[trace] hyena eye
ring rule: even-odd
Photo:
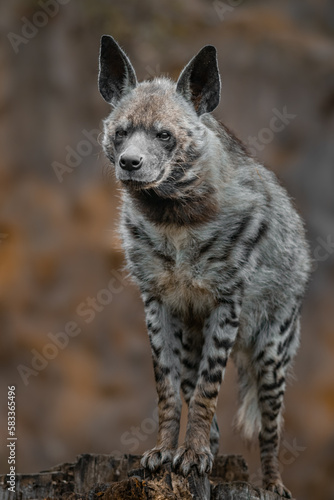
[[[170,133],[166,131],[162,131],[157,134],[157,138],[164,141],[168,141],[170,139],[171,135]]]
[[[116,139],[121,139],[127,136],[127,131],[125,130],[119,129],[121,130],[117,130],[115,134]]]

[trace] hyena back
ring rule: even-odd
[[[158,395],[159,425],[157,446],[143,455],[142,464],[152,470],[169,460],[185,476],[194,465],[201,474],[209,472],[218,449],[219,433],[215,413],[219,389],[229,355],[233,358],[238,372],[241,404],[236,424],[247,438],[259,437],[264,486],[290,499],[290,493],[283,485],[278,468],[279,435],[286,376],[299,344],[300,310],[310,266],[303,226],[286,193],[273,174],[248,155],[246,149],[229,131],[209,114],[218,104],[220,96],[220,81],[215,48],[207,45],[187,64],[176,84],[166,77],[138,83],[130,61],[112,37],[103,36],[101,41],[99,87],[103,98],[112,105],[112,112],[105,122],[103,147],[123,187],[121,230],[128,266],[141,291],[144,304]],[[181,389],[189,408],[185,443],[178,447],[181,407]]]

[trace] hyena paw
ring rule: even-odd
[[[292,499],[292,495],[290,491],[285,487],[280,479],[269,479],[266,481],[264,481],[264,488],[269,491],[277,494],[284,498]]]
[[[191,470],[192,467],[196,467],[200,475],[211,472],[213,464],[213,455],[208,447],[200,447],[196,449],[190,446],[183,446],[179,447],[174,456],[173,463],[173,468],[182,474],[182,475],[187,476]]]
[[[141,460],[141,464],[143,467],[153,471],[159,468],[163,464],[167,462],[171,462],[173,458],[173,450],[162,446],[157,446],[152,449],[145,452]]]

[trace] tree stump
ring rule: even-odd
[[[140,467],[140,456],[134,455],[126,455],[119,457],[107,455],[84,454],[78,456],[76,461],[72,463],[64,463],[45,471],[35,474],[20,474],[16,476],[16,494],[8,491],[7,479],[5,475],[0,476],[0,500],[51,500],[55,499],[74,500],[181,500],[280,500],[278,495],[251,486],[248,482],[248,467],[242,456],[234,455],[222,455],[216,458],[211,476],[199,476],[195,468],[186,479],[172,471],[171,464],[165,465],[155,473],[151,473]]]

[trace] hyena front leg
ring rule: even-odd
[[[172,460],[174,451],[177,447],[181,412],[180,381],[180,335],[179,333],[181,326],[177,319],[172,316],[160,302],[152,297],[144,297],[147,328],[151,346],[155,378],[158,397],[159,428],[158,433],[157,444],[152,450],[148,451],[144,454],[141,462],[144,467],[154,470],[164,463]]]
[[[193,395],[197,382],[202,352],[202,332],[189,328],[183,330],[183,334],[181,339],[182,349],[182,353],[181,360],[182,364],[181,375],[181,388],[186,402],[188,406]],[[210,448],[213,456],[217,456],[219,449],[219,429],[216,416],[214,415],[211,425],[210,434]]]
[[[259,439],[264,488],[268,490],[276,493],[285,498],[291,498],[291,494],[287,488],[283,484],[279,470],[278,454],[279,450],[279,437],[282,417],[281,416],[286,383],[286,373],[290,363],[295,353],[298,344],[299,330],[299,320],[295,317],[293,321],[289,321],[289,319],[282,324],[279,330],[277,342],[272,341],[259,353],[255,363],[258,374],[258,399],[261,416],[261,430],[259,434]]]
[[[182,474],[187,475],[192,467],[196,466],[200,474],[211,472],[213,461],[213,456],[210,450],[210,431],[216,409],[218,395],[226,364],[237,334],[239,324],[240,304],[239,300],[230,298],[221,299],[220,303],[205,321],[203,332],[204,340],[203,348],[196,386],[189,403],[188,421],[185,442],[177,451],[174,457],[173,464]]]

